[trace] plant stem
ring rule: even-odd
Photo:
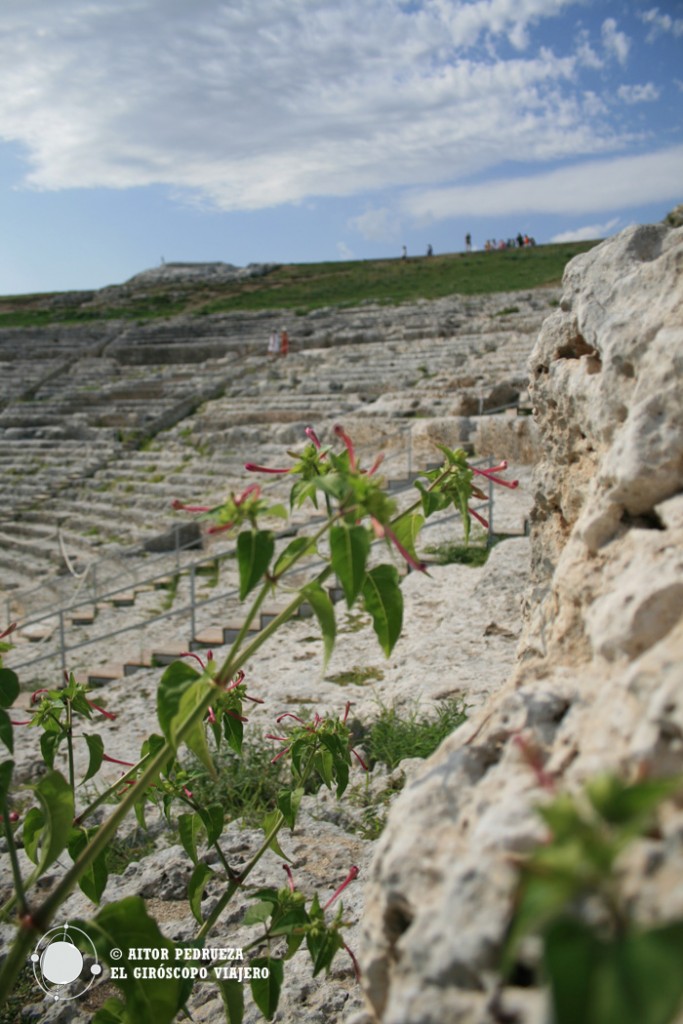
[[[1,804],[5,834],[15,887],[16,899],[19,906],[19,912],[21,916],[27,914],[27,903],[14,838],[9,817],[9,806],[5,795]]]
[[[276,837],[286,820],[282,814],[278,812],[278,817],[275,824],[260,847],[237,879],[231,879],[218,902],[203,924],[196,936],[196,939],[202,939],[206,936],[218,919],[227,905],[269,847],[272,840]]]
[[[123,784],[133,776],[145,765],[151,754],[146,754],[138,763],[133,766],[92,801],[74,820],[74,826],[79,826],[93,813],[95,809],[108,799]]]
[[[69,778],[69,782],[72,793],[75,793],[75,775],[73,745],[73,728],[72,703],[70,699],[66,699],[66,718],[65,729],[67,744],[67,751]]]

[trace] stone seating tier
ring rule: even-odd
[[[244,460],[282,466],[282,446],[303,443],[307,423],[327,432],[342,417],[373,455],[381,447],[401,453],[399,474],[407,467],[406,431],[415,417],[475,414],[490,406],[501,385],[522,386],[526,358],[555,293],[546,291],[475,299],[457,298],[396,308],[369,307],[353,310],[320,310],[303,318],[277,313],[236,314],[139,324],[120,321],[66,328],[0,331],[0,361],[7,358],[33,388],[24,402],[12,395],[0,409],[0,471],[7,486],[0,524],[0,590],[25,585],[66,570],[56,536],[59,524],[69,555],[81,565],[126,546],[146,544],[188,518],[171,511],[172,499],[212,504],[245,486]],[[265,348],[269,332],[288,323],[293,344],[289,359],[267,360]],[[284,495],[287,479],[266,478],[261,483]],[[194,362],[204,344],[219,358]],[[36,366],[52,352],[48,373],[35,375]],[[175,362],[189,348],[192,361]],[[496,315],[515,306],[519,313]],[[12,533],[12,521],[26,530]],[[132,346],[139,356],[125,355]]]

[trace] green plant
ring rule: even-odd
[[[124,838],[115,837],[106,850],[105,865],[109,874],[122,874],[130,863],[140,860],[155,849],[154,839],[145,830],[138,828]]]
[[[379,715],[369,727],[364,742],[371,766],[378,762],[385,764],[391,771],[405,758],[425,758],[435,751],[442,741],[467,719],[466,705],[458,699],[439,702],[434,715],[421,714],[418,708],[411,709],[406,717],[401,717],[395,707],[382,707]]]
[[[636,920],[623,886],[623,855],[638,838],[646,836],[655,825],[657,808],[665,799],[682,790],[683,779],[650,779],[630,784],[611,776],[603,776],[590,780],[579,794],[561,793],[538,811],[549,830],[549,838],[526,858],[521,865],[512,918],[503,957],[503,973],[509,977],[515,969],[523,937],[530,933],[542,936],[542,968],[550,984],[555,1024],[668,1024],[676,1017],[683,999],[683,920],[644,925]],[[520,738],[523,753],[547,789],[553,784],[538,761],[536,753]]]
[[[496,472],[469,466],[464,452],[442,448],[444,464],[418,484],[419,499],[399,514],[378,473],[381,457],[367,470],[360,466],[352,440],[340,425],[333,430],[340,447],[323,446],[310,427],[304,449],[290,453],[292,464],[276,469],[247,464],[247,471],[291,475],[290,510],[310,503],[319,514],[310,535],[295,537],[277,553],[274,533],[261,522],[288,516],[286,507],[270,504],[258,483],[212,507],[173,503],[175,508],[208,518],[211,532],[235,532],[240,601],[247,602],[242,625],[222,664],[190,652],[165,669],[158,686],[156,709],[160,732],[147,737],[135,765],[105,752],[102,737],[78,732],[95,714],[110,720],[114,713],[93,703],[71,674],[63,687],[34,693],[32,719],[13,723],[7,712],[19,694],[19,682],[12,670],[0,669],[0,739],[12,754],[14,727],[28,725],[42,730],[40,745],[47,771],[34,788],[36,803],[23,817],[23,849],[34,866],[27,876],[21,870],[12,828],[6,829],[15,893],[1,911],[5,918],[16,913],[17,935],[0,969],[0,1002],[10,995],[30,951],[50,927],[63,902],[77,885],[96,906],[102,901],[111,868],[107,856],[121,825],[131,812],[144,829],[146,804],[153,803],[170,819],[175,815],[179,838],[193,866],[186,897],[198,927],[191,945],[200,949],[267,849],[286,859],[279,833],[295,826],[302,796],[325,786],[341,797],[347,788],[353,764],[365,765],[353,747],[348,703],[340,717],[301,716],[285,710],[276,717],[277,732],[265,737],[282,746],[271,762],[282,766],[284,781],[259,823],[264,836],[247,863],[235,871],[220,844],[226,818],[222,803],[193,789],[196,775],[178,756],[186,746],[210,776],[217,776],[216,759],[225,748],[242,757],[246,701],[263,702],[247,692],[243,667],[308,602],[322,633],[324,670],[337,637],[335,606],[326,588],[336,576],[349,610],[360,603],[386,656],[392,652],[402,630],[403,608],[399,571],[392,562],[370,563],[373,537],[416,571],[426,571],[415,552],[415,541],[425,518],[454,504],[469,525],[471,496],[482,494],[473,482],[475,475],[505,484]],[[259,932],[244,950],[254,952],[247,972],[254,1001],[269,1020],[276,1011],[285,963],[304,943],[312,959],[314,975],[329,968],[335,953],[342,949],[343,905],[331,915],[326,912],[358,872],[354,866],[326,905],[297,891],[290,873],[287,888],[258,890],[244,920]],[[132,975],[111,975],[123,997],[109,1000],[93,1019],[96,1024],[154,1019],[157,1024],[169,1024],[186,1005],[196,975],[151,980]],[[137,944],[177,953],[139,897],[129,897],[101,907],[82,927],[104,962],[118,968],[118,947],[127,948],[132,934]],[[316,575],[288,595],[286,606],[255,636],[250,630],[267,600],[310,555],[321,558]],[[125,773],[86,804],[76,777],[74,743],[84,741],[90,757],[82,782],[95,778],[105,760],[120,765]],[[211,972],[223,997],[229,1024],[239,1024],[243,1014],[241,980],[222,972],[224,965],[211,963]],[[39,879],[66,854],[72,860],[43,899],[35,893]],[[8,821],[13,761],[0,764],[0,799],[4,821]],[[220,886],[220,894],[207,912],[201,905],[208,883]],[[67,779],[54,766],[59,747],[67,749]],[[213,854],[210,867],[201,850],[209,846]]]
[[[241,819],[245,825],[258,826],[265,816],[277,808],[277,799],[285,783],[282,762],[273,763],[273,742],[266,742],[261,735],[257,734],[243,744],[240,756],[232,749],[223,749],[215,755],[214,762],[215,773],[209,773],[198,760],[193,761],[190,770],[193,795],[201,805],[221,804],[226,821]]]
[[[176,598],[181,576],[179,573],[174,573],[170,578],[168,582],[163,588],[166,591],[162,603],[161,608],[164,612],[172,608]]]
[[[355,666],[348,670],[326,676],[327,680],[343,687],[351,685],[356,686],[364,686],[371,682],[376,682],[382,679],[384,675],[382,670],[373,666]]]
[[[484,544],[460,544],[456,542],[443,542],[439,544],[424,547],[425,554],[433,556],[430,560],[439,565],[456,564],[468,565],[474,567],[480,567],[486,562],[491,549]]]

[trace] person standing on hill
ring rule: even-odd
[[[468,232],[465,236],[465,242],[466,252],[471,252],[472,244],[471,234]]]
[[[284,357],[288,356],[289,346],[289,339],[287,329],[283,326],[280,336],[280,354]]]

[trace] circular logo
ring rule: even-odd
[[[96,949],[90,937],[81,929],[67,923],[54,928],[43,935],[30,957],[36,982],[42,990],[56,1001],[66,1001],[81,997],[88,991],[96,977],[101,974],[102,968],[98,961]],[[76,942],[83,944],[83,939],[91,947],[94,962],[86,969],[83,955]],[[65,986],[70,986],[77,981],[72,990],[59,992],[54,991]]]

